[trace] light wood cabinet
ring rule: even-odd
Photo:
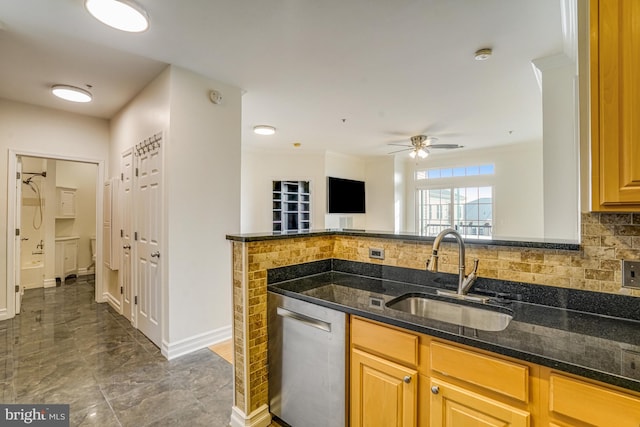
[[[544,376],[549,388],[545,389],[545,399],[548,403],[548,415],[550,420],[549,424],[561,426],[569,425],[577,427],[583,426],[587,427],[591,426],[604,427],[614,426],[619,427],[640,427],[640,397],[632,394],[593,382],[568,376],[560,373],[551,372]]]
[[[418,335],[369,322],[358,318],[351,318],[351,332],[350,425],[354,427],[403,427],[416,426],[418,413],[417,403],[418,391]]]
[[[357,349],[353,349],[351,355],[351,426],[366,427],[411,427],[416,425],[417,411],[417,370],[412,369]]]
[[[404,426],[437,427],[444,426],[465,427],[470,426],[631,427],[640,427],[640,393],[627,390],[553,370],[549,368],[448,341],[363,319],[353,316],[351,320],[351,426]]]
[[[456,427],[489,426],[502,427],[528,427],[530,423],[530,414],[527,412],[471,391],[437,379],[431,379],[430,426]]]
[[[640,54],[640,2],[624,0],[590,0],[590,51],[591,117],[592,211],[640,211],[640,119]]]

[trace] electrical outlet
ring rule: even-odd
[[[640,261],[634,261],[622,260],[622,286],[628,288],[633,288],[640,289]]]
[[[369,249],[369,257],[371,258],[384,260],[384,249],[370,248]],[[640,268],[639,271],[640,273]]]

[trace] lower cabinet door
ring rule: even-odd
[[[508,426],[519,427],[529,427],[531,418],[529,413],[483,396],[460,387],[435,379],[431,379],[430,418],[430,427],[477,427],[481,426],[492,427],[504,427]]]
[[[353,348],[351,356],[351,427],[411,427],[416,426],[417,414],[417,384],[418,376],[417,371]]]

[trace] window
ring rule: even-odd
[[[273,205],[272,211],[273,219],[273,232],[287,232],[308,231],[311,225],[310,216],[310,189],[309,181],[273,181],[272,189]]]
[[[446,228],[455,228],[464,238],[475,238],[490,239],[492,235],[493,217],[493,189],[490,185],[482,187],[459,187],[417,190],[418,226],[419,235],[434,236]]]
[[[478,165],[462,167],[432,168],[424,170],[416,170],[416,180],[424,180],[428,179],[430,180],[443,178],[462,177],[484,175],[494,175],[494,164],[487,164],[485,165]]]

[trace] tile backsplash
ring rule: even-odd
[[[621,289],[621,260],[640,260],[640,214],[584,213],[582,217],[582,243],[579,251],[467,244],[465,262],[468,272],[474,258],[480,259],[478,274],[482,277],[536,284],[611,293],[622,293],[640,297],[640,290]],[[420,242],[344,236],[337,235],[335,239],[334,258],[419,269],[424,269],[431,252],[431,244]],[[445,242],[441,245],[439,271],[458,274],[458,256],[457,245]],[[385,248],[385,260],[369,259],[369,247]]]

